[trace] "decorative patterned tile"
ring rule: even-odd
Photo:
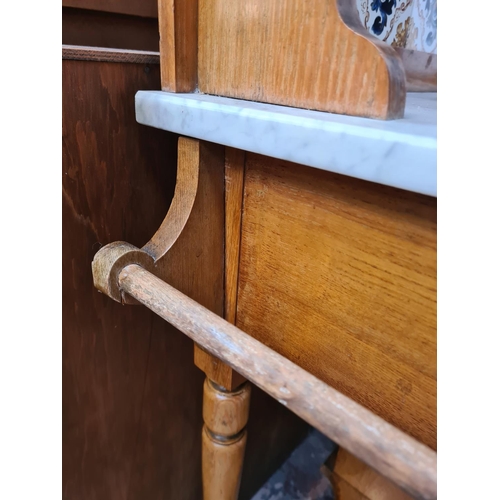
[[[361,23],[371,34],[393,46],[431,53],[437,53],[437,0],[356,0]]]
[[[308,436],[294,451],[282,466],[254,496],[251,500],[333,500],[334,496],[330,482],[320,473],[320,468],[336,446],[333,442],[317,431],[313,429]]]

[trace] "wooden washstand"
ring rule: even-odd
[[[163,92],[139,92],[136,98],[137,119],[141,123],[192,137],[180,139],[176,194],[170,210],[156,235],[140,250],[118,242],[99,251],[94,262],[94,281],[98,288],[120,302],[141,302],[195,340],[195,364],[206,373],[203,440],[204,500],[236,499],[243,458],[250,391],[248,379],[340,444],[342,448],[416,498],[436,498],[436,270],[435,95],[408,96],[406,88],[435,89],[435,79],[407,69],[408,58],[360,30],[348,1],[311,1],[307,13],[301,1],[240,3],[216,0],[160,2],[160,50]],[[199,183],[199,171],[205,178],[224,168],[224,252],[213,257],[224,261],[224,322],[153,276],[157,264],[182,248],[179,241],[197,240],[188,228],[192,216],[211,224],[211,213],[200,213],[203,193]]]

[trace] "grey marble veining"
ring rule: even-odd
[[[139,91],[136,95],[136,120],[142,124],[192,137],[361,179],[437,197],[437,163],[436,159],[437,143],[436,108],[437,95],[429,93],[408,94],[404,119],[385,121],[347,116],[202,94],[177,94],[160,91]]]

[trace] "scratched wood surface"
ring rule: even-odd
[[[403,117],[405,96],[405,75],[403,66],[394,49],[368,34],[361,24],[355,3],[350,0],[308,0],[261,0],[253,1],[199,0],[198,57],[198,83],[200,91],[205,93],[352,115],[386,119]]]
[[[244,204],[237,311],[237,326],[433,449],[436,449],[436,203],[435,199],[285,162],[246,153]]]
[[[117,279],[121,290],[146,306],[187,335],[213,355],[217,356],[282,404],[371,467],[404,489],[416,499],[435,500],[437,493],[437,457],[436,452],[395,427],[278,353],[223,319],[154,275],[139,264],[123,262]],[[107,269],[111,264],[105,262],[110,255],[112,261],[114,248],[107,246],[96,256],[95,269]]]

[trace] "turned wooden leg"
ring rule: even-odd
[[[236,500],[238,496],[246,442],[246,426],[248,419],[250,395],[250,384],[246,382],[234,391],[228,391],[206,378],[204,385],[203,418],[205,423],[202,433],[202,471],[204,500]]]

